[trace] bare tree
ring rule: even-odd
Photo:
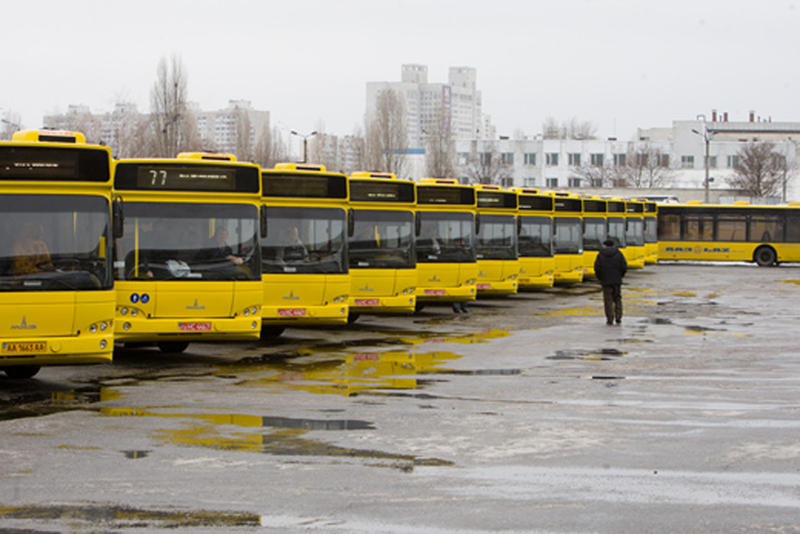
[[[247,109],[241,108],[235,109],[235,129],[236,143],[235,154],[238,160],[245,161],[253,161],[255,149],[253,145],[253,140],[252,123]]]
[[[151,91],[151,110],[157,143],[158,155],[164,157],[173,157],[181,150],[200,149],[200,141],[197,132],[195,117],[188,110],[187,74],[182,61],[178,55],[173,55],[169,62],[163,57],[159,63],[157,71],[157,79]]]
[[[429,123],[430,129],[427,133],[426,168],[426,172],[429,177],[438,178],[452,177],[456,175],[455,164],[455,141],[450,126],[450,115],[445,111],[442,105],[438,105],[434,120]]]
[[[615,185],[619,179],[612,167],[604,163],[599,165],[585,164],[571,168],[571,179],[580,179],[585,181],[585,186],[588,187],[598,188]]]
[[[758,198],[774,196],[781,191],[784,181],[788,179],[788,169],[786,157],[782,154],[775,150],[775,144],[771,142],[756,142],[745,144],[738,152],[738,162],[733,166],[734,176],[728,179],[729,184],[733,187],[747,192],[751,197]]]
[[[513,170],[512,166],[504,162],[502,155],[497,150],[493,143],[487,147],[484,145],[482,152],[478,152],[478,143],[473,141],[468,163],[465,169],[465,173],[470,183],[483,184],[492,184],[503,185],[503,181],[513,177]]]
[[[405,158],[408,147],[408,141],[406,123],[406,106],[403,97],[391,89],[385,89],[379,93],[375,111],[368,117],[366,142],[367,146],[367,158],[368,166],[372,169],[393,173],[399,176],[403,174],[405,167]]]
[[[643,188],[654,188],[663,187],[674,174],[674,168],[670,163],[669,154],[657,146],[649,144],[640,144],[626,154],[625,165],[616,166],[614,170],[616,175],[615,180],[620,183],[624,183],[626,187]]]
[[[284,139],[277,127],[271,129],[266,125],[258,137],[255,144],[253,161],[258,164],[263,168],[272,168],[277,163],[289,161],[290,157],[288,144]]]
[[[580,121],[574,118],[567,122],[559,123],[554,117],[547,117],[542,126],[543,135],[544,139],[563,139],[586,140],[596,139],[596,133],[597,127],[589,121]]]
[[[12,137],[14,132],[22,128],[20,115],[16,112],[6,111],[3,115],[0,125],[0,140],[10,140]]]

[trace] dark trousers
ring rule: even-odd
[[[611,285],[602,285],[604,305],[604,307],[606,318],[608,323],[612,323],[616,318],[617,322],[621,321],[623,313],[621,293],[621,284],[615,284]]]

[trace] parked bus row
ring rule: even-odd
[[[18,131],[11,142],[0,143],[0,216],[1,368],[11,377],[30,377],[43,365],[109,362],[116,344],[156,343],[165,352],[182,352],[192,341],[237,341],[277,335],[288,326],[343,325],[364,313],[409,314],[430,303],[449,303],[458,311],[481,295],[500,296],[561,283],[578,283],[593,275],[592,266],[602,241],[610,236],[625,253],[633,269],[655,261],[655,253],[644,248],[654,240],[655,204],[486,185],[465,185],[451,179],[424,179],[417,183],[381,173],[358,173],[348,176],[315,165],[283,164],[267,170],[222,154],[187,153],[174,158],[113,160],[108,148],[86,144],[82,134],[69,132]]]

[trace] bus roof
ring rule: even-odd
[[[13,133],[12,137],[12,141],[30,142],[56,142],[63,143],[86,144],[85,136],[82,132],[55,130],[20,130]]]

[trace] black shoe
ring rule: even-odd
[[[621,325],[622,320],[620,319],[616,319],[616,323],[617,325]]]
[[[461,308],[455,305],[452,306],[454,313],[460,313],[462,311]]]
[[[613,325],[613,321],[609,320],[607,320],[606,324],[609,325]]]

